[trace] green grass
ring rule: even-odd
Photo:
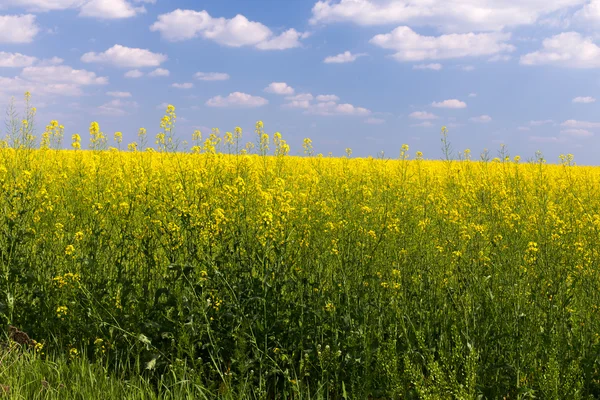
[[[153,380],[137,375],[129,379],[112,373],[100,365],[91,363],[83,356],[74,360],[59,356],[42,357],[30,351],[25,351],[13,343],[12,347],[4,346],[0,354],[0,399],[21,399],[25,400],[42,399],[84,399],[88,400],[95,399],[192,399],[215,398],[215,395],[207,392],[186,378],[180,379],[172,375]]]

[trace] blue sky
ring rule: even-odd
[[[280,131],[292,147],[291,154],[302,153],[302,138],[311,137],[317,152],[342,155],[348,146],[356,156],[374,155],[383,150],[387,156],[396,158],[403,143],[431,158],[441,157],[439,127],[447,125],[454,148],[479,154],[485,147],[495,154],[503,142],[511,154],[531,157],[540,149],[549,161],[556,161],[560,153],[573,153],[580,164],[600,164],[599,70],[600,66],[600,0],[251,0],[0,0],[0,106],[29,89],[38,108],[38,128],[57,118],[66,128],[65,134],[81,133],[85,139],[90,121],[98,121],[107,136],[122,130],[125,142],[135,141],[139,126],[155,135],[167,102],[177,106],[177,136],[189,140],[194,129],[208,133],[213,126],[224,132],[241,125],[247,141],[254,141],[253,122],[263,119],[267,133]]]

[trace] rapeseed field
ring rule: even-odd
[[[301,156],[293,156],[281,133],[268,134],[260,121],[255,132],[194,132],[187,145],[174,136],[175,108],[169,105],[156,138],[140,129],[138,142],[124,145],[122,133],[104,134],[97,123],[90,124],[89,149],[82,149],[81,135],[63,139],[64,126],[53,120],[37,138],[33,129],[35,109],[28,107],[23,120],[15,122],[0,151],[0,315],[7,332],[28,334],[21,350],[41,359],[59,354],[69,363],[90,362],[125,380],[138,375],[157,383],[169,376],[186,376],[180,382],[192,382],[190,398],[357,399],[596,398],[600,393],[600,168],[575,166],[572,154],[563,156],[556,164],[547,163],[539,152],[529,161],[509,156],[506,148],[474,158],[469,150],[454,154],[445,129],[440,136],[447,159],[433,162],[404,145],[396,159],[370,158],[330,157],[317,154],[307,137]]]

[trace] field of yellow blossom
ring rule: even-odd
[[[43,354],[65,354],[73,360],[85,358],[123,376],[138,374],[156,379],[186,371],[208,397],[296,399],[305,398],[355,399],[598,398],[600,391],[600,168],[575,166],[571,154],[550,165],[538,154],[531,162],[509,157],[503,147],[499,157],[472,160],[469,150],[453,160],[431,161],[403,146],[397,159],[353,158],[333,158],[315,154],[309,139],[304,140],[304,156],[292,156],[280,134],[268,135],[260,121],[251,135],[236,129],[221,136],[216,129],[206,138],[196,131],[186,153],[173,134],[175,110],[170,106],[150,150],[142,129],[137,143],[121,146],[122,134],[106,136],[96,122],[90,125],[90,150],[81,149],[81,136],[73,135],[70,150],[60,150],[63,126],[53,121],[37,139],[31,129],[34,110],[29,109],[0,150],[0,316],[6,329],[12,324],[37,342],[31,351]],[[445,130],[441,141],[449,149]]]

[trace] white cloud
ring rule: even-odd
[[[120,98],[127,98],[132,96],[130,92],[125,92],[115,91],[111,91],[113,92],[108,92],[106,93],[108,96]]]
[[[21,77],[33,82],[50,83],[63,83],[79,85],[102,85],[108,83],[108,77],[97,77],[94,72],[83,70],[76,70],[68,66],[59,65],[61,66],[34,66],[24,68],[21,73]]]
[[[0,9],[2,4],[6,2],[8,6],[13,6],[25,8],[28,12],[43,12],[59,10],[64,10],[78,7],[84,2],[80,0],[5,0],[0,3]]]
[[[256,48],[262,50],[284,50],[301,46],[299,39],[305,37],[304,34],[299,32],[294,29],[289,29],[281,34],[270,39],[256,44]]]
[[[0,15],[0,43],[28,43],[32,42],[36,35],[39,33],[40,29],[36,22],[36,17],[30,13],[25,15]]]
[[[131,70],[125,73],[124,76],[127,78],[139,78],[143,76],[145,74],[141,71],[136,69],[132,70]]]
[[[300,93],[293,96],[286,96],[287,103],[280,107],[285,108],[294,108],[303,109],[305,114],[328,116],[344,115],[351,116],[366,116],[371,115],[371,111],[363,107],[358,107],[347,103],[337,104],[340,98],[337,96],[332,94],[318,95],[316,97],[309,93]],[[377,122],[368,120],[365,123],[375,123]],[[316,104],[311,101],[317,100]]]
[[[466,66],[461,66],[460,69],[465,72],[470,72],[476,69],[475,68],[475,67],[471,65],[464,65]]]
[[[38,97],[44,98],[46,96],[56,97],[57,96],[79,96],[83,94],[83,87],[91,85],[103,85],[108,83],[108,78],[104,77],[99,77],[93,72],[82,70],[76,70],[68,66],[61,65],[39,64],[41,65],[25,67],[21,72],[20,76],[12,78],[0,77],[0,96],[6,94],[21,94],[26,91],[33,93]]]
[[[32,82],[19,77],[7,78],[0,76],[0,93],[3,96],[8,94],[13,95],[17,94],[21,96],[24,92],[28,91],[32,93],[35,93],[36,97],[53,96],[79,96],[83,93],[80,85],[72,83],[54,83]]]
[[[575,120],[568,120],[564,122],[560,125],[563,127],[574,129],[591,129],[600,128],[600,123],[596,122],[592,122]]]
[[[443,68],[442,64],[436,63],[432,63],[428,64],[421,64],[415,65],[414,64],[413,69],[418,70],[426,70],[424,69],[438,71],[442,69]]]
[[[412,124],[411,127],[432,127],[433,125],[433,123],[429,121],[425,121],[417,124]]]
[[[319,102],[329,102],[331,101],[336,102],[340,100],[340,99],[338,96],[334,95],[318,95],[315,99]]]
[[[467,104],[465,102],[455,99],[449,99],[441,102],[434,102],[433,101],[432,106],[438,108],[463,109],[462,108],[467,108]]]
[[[30,66],[34,64],[38,59],[35,57],[27,56],[20,53],[11,53],[0,51],[0,67],[7,67],[18,68]]]
[[[209,72],[208,73],[202,72],[197,72],[194,76],[194,78],[199,80],[206,81],[222,81],[230,79],[230,77],[227,73],[223,73]]]
[[[596,99],[593,97],[588,96],[584,97],[576,97],[571,101],[574,103],[592,103],[596,102]]]
[[[410,118],[422,120],[431,120],[439,118],[435,115],[431,113],[423,111],[416,111],[409,114]]]
[[[34,93],[38,96],[42,97],[46,95],[53,96],[79,96],[83,94],[81,86],[73,83],[54,83],[34,82],[23,79],[19,77],[12,78],[0,77],[0,94],[17,94],[21,95],[26,91]]]
[[[600,0],[592,0],[583,7],[583,8],[576,12],[574,16],[575,20],[583,22],[592,23],[600,23]]]
[[[102,19],[116,19],[129,18],[146,11],[143,6],[136,7],[130,1],[124,0],[12,0],[10,5],[14,6],[23,7],[28,11],[35,12],[42,12],[72,9],[79,9],[79,16],[88,17],[92,17]],[[155,0],[134,0],[133,3],[155,3]]]
[[[266,26],[258,22],[250,21],[244,16],[239,14],[230,19],[222,18],[213,18],[207,11],[199,11],[178,9],[168,13],[159,15],[157,21],[150,27],[150,31],[159,31],[162,37],[170,41],[188,40],[198,37],[214,41],[222,45],[233,47],[252,46],[264,50],[282,50],[301,46],[299,39],[307,36],[292,29],[290,29],[277,36]]]
[[[350,22],[364,26],[397,24],[426,25],[433,26],[444,31],[468,31],[472,30],[489,31],[500,31],[508,27],[533,24],[541,18],[551,13],[571,7],[584,4],[587,0],[548,0],[544,1],[528,0],[507,0],[503,1],[491,0],[438,0],[418,1],[400,0],[390,1],[368,0],[320,0],[313,6],[311,24],[323,23]]]
[[[170,75],[170,71],[166,69],[162,68],[158,68],[148,73],[149,78],[150,77],[165,77]]]
[[[473,93],[469,93],[468,97],[473,97],[471,98],[477,97],[477,93],[471,92]]]
[[[90,52],[86,53],[81,57],[81,61],[88,63],[101,63],[113,65],[119,67],[131,68],[150,67],[157,67],[163,62],[167,60],[167,56],[163,54],[154,53],[146,49],[135,48],[131,48],[116,44],[104,52],[100,53]]]
[[[492,121],[492,119],[490,116],[486,115],[480,115],[482,116],[474,117],[470,118],[469,120],[473,122],[484,123],[488,123]]]
[[[393,56],[397,61],[416,61],[446,59],[490,55],[514,51],[515,47],[504,42],[511,38],[509,33],[484,33],[448,34],[435,37],[420,35],[407,26],[401,26],[386,34],[380,34],[373,37],[369,42],[380,47],[397,51]]]
[[[326,116],[341,115],[353,115],[364,116],[368,115],[372,112],[365,108],[361,107],[357,107],[351,104],[346,103],[344,104],[338,104],[332,101],[327,102],[320,102],[315,105],[311,105],[307,112],[310,114],[314,114]]]
[[[517,129],[520,131],[530,131],[531,129],[531,128],[524,126],[519,126]]]
[[[521,56],[520,61],[521,64],[530,66],[535,65],[552,65],[570,68],[600,68],[600,47],[597,46],[590,37],[583,37],[579,32],[565,32],[546,39],[542,42],[542,49],[525,55]]]
[[[263,90],[265,91],[265,92],[282,95],[293,95],[295,90],[284,82],[273,82]]]
[[[371,114],[371,111],[363,107],[359,107],[346,103],[338,104],[339,97],[335,95],[319,95],[315,97],[309,93],[302,93],[292,96],[286,96],[287,103],[282,106],[284,108],[296,108],[305,110],[305,114],[309,114],[325,116],[345,115],[349,116],[353,115],[358,116],[367,116]],[[311,102],[316,99],[317,103],[315,104]]]
[[[565,130],[561,130],[561,132],[560,133],[565,135],[579,137],[590,137],[594,135],[593,133],[588,130],[584,129],[567,129]]]
[[[171,86],[175,88],[182,89],[190,89],[194,87],[193,83],[186,82],[188,83],[173,83]]]
[[[120,19],[133,17],[140,13],[145,13],[146,11],[144,7],[136,7],[124,0],[89,0],[81,6],[79,15],[85,17],[92,17],[102,19]]]
[[[285,99],[289,101],[311,101],[315,98],[314,97],[311,93],[302,93],[292,96],[287,96]]]
[[[207,101],[205,105],[212,107],[230,107],[251,108],[263,106],[268,104],[268,100],[258,96],[253,96],[245,93],[239,92],[233,92],[226,97],[218,96],[212,98]]]
[[[324,59],[324,63],[348,63],[353,62],[357,59],[362,56],[366,56],[366,53],[364,53],[352,54],[349,50],[334,56],[329,56]]]
[[[120,116],[128,114],[128,110],[138,107],[138,103],[134,101],[124,101],[120,99],[114,99],[109,102],[102,105],[98,107],[98,112],[102,114],[114,116]]]
[[[290,101],[282,106],[284,108],[292,108],[309,109],[311,106],[311,102],[308,100],[288,100]]]
[[[385,123],[385,120],[380,118],[377,118],[371,117],[367,119],[364,122],[368,124],[373,124],[378,125],[376,124],[381,124]]]

